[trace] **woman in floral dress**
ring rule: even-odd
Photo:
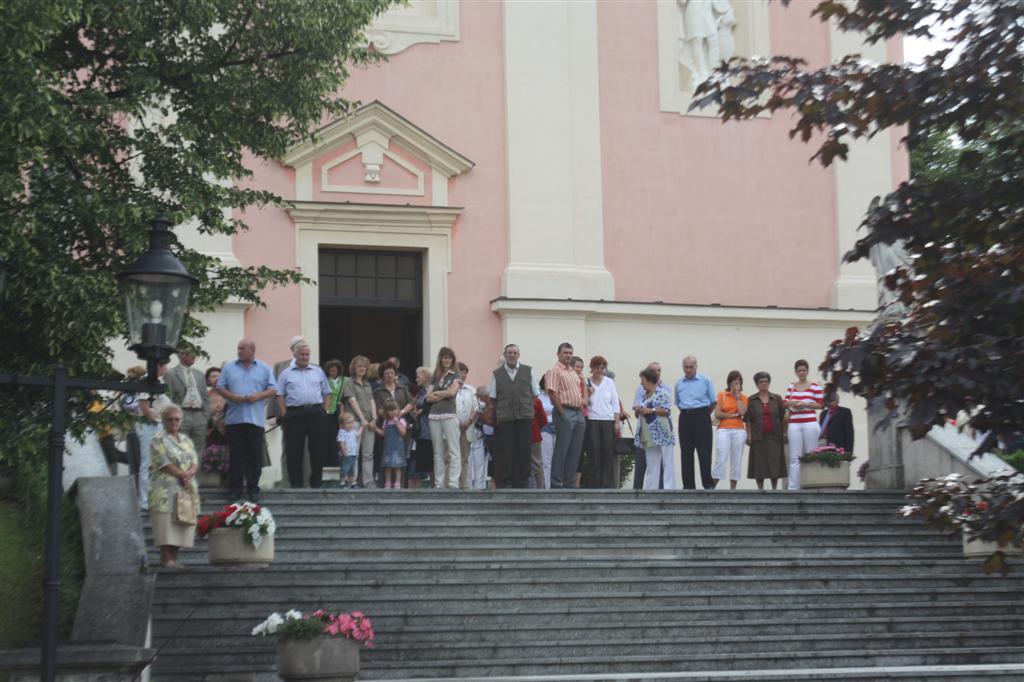
[[[655,490],[659,488],[658,475],[661,471],[664,490],[676,489],[674,466],[674,447],[676,440],[672,429],[671,414],[672,399],[667,389],[660,382],[660,376],[655,370],[648,368],[639,373],[644,393],[640,405],[636,410],[640,422],[634,441],[635,446],[644,448],[646,456],[647,466],[644,482],[644,490]]]
[[[198,488],[195,477],[198,466],[198,457],[192,442],[187,436],[180,433],[182,410],[177,405],[171,404],[164,408],[161,414],[163,430],[153,437],[151,444],[149,511],[153,529],[154,542],[160,549],[160,563],[164,568],[183,569],[182,565],[177,561],[178,548],[194,546],[195,519],[190,523],[183,523],[177,520],[174,513],[177,495],[190,495],[198,509]]]

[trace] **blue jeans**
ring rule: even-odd
[[[557,410],[552,414],[556,433],[551,472],[551,489],[568,488],[576,488],[576,474],[582,450],[585,430],[585,420],[580,410],[564,409],[564,417],[559,414]]]

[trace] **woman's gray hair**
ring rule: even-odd
[[[161,421],[171,414],[178,414],[179,416],[183,416],[183,412],[182,408],[178,404],[170,403],[161,410],[160,417]]]
[[[764,371],[759,371],[753,375],[753,380],[755,384],[762,379],[767,379],[770,383],[771,377],[769,373]]]

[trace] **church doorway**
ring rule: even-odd
[[[347,367],[352,357],[363,354],[376,363],[395,355],[401,359],[401,372],[413,380],[415,368],[422,364],[423,304],[422,253],[418,251],[386,251],[320,248],[318,276],[320,363],[336,357]]]

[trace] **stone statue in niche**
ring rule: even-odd
[[[735,39],[733,33],[737,20],[729,0],[677,0],[677,10],[680,42],[679,61],[689,71],[689,82],[682,84],[684,90],[692,91],[707,78],[720,61],[730,59],[735,51]]]
[[[911,260],[901,239],[891,244],[876,243],[872,246],[869,253],[871,263],[875,271],[877,282],[879,313],[878,321],[887,321],[901,318],[906,312],[906,308],[898,299],[896,293],[886,287],[884,281],[887,274],[899,267],[910,269]]]

